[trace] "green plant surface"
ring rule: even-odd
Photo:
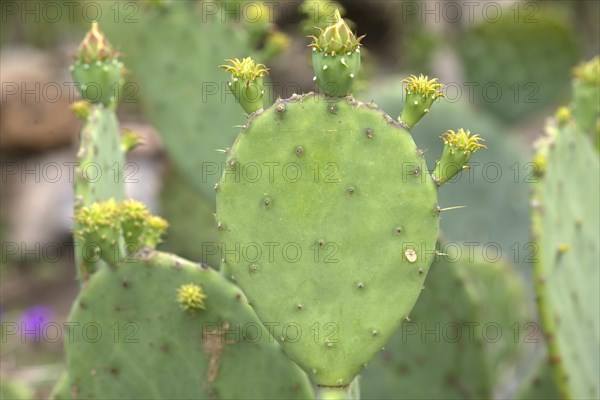
[[[547,360],[543,360],[537,367],[523,382],[516,396],[517,400],[549,400],[560,399],[553,377],[552,369]]]
[[[598,205],[600,201],[599,190],[596,182],[600,181],[600,165],[598,156],[589,140],[589,135],[582,131],[576,121],[571,120],[561,127],[549,127],[551,141],[547,147],[545,157],[545,171],[541,182],[533,186],[534,192],[532,202],[534,206],[533,231],[541,249],[534,271],[536,290],[543,327],[559,392],[562,398],[597,398],[600,393],[598,378],[600,371],[600,361],[597,356],[600,352],[600,289],[598,227],[596,223],[600,217]]]
[[[74,398],[72,392],[71,394],[71,389],[69,377],[68,373],[65,370],[61,375],[55,385],[49,397],[52,400],[69,400]]]
[[[462,335],[459,340],[453,343],[456,331],[452,324],[456,324],[462,329],[468,329],[462,324],[477,321],[478,312],[456,265],[441,261],[433,264],[422,295],[410,317],[411,322],[405,322],[385,348],[364,370],[362,378],[363,399],[374,399],[418,398],[427,399],[456,398],[489,398],[492,390],[492,379],[487,368],[483,341],[480,335],[474,334],[471,341],[467,335]],[[427,336],[427,330],[434,332]]]
[[[74,185],[75,197],[75,211],[99,201],[114,199],[118,201],[123,199],[125,195],[124,175],[125,161],[125,155],[121,148],[119,126],[114,110],[102,105],[90,105],[89,114],[81,131]],[[83,280],[100,265],[102,261],[96,261],[92,250],[92,246],[80,238],[75,238],[76,262],[78,266],[78,277]],[[78,230],[80,227],[77,221],[74,225],[74,230]]]
[[[598,141],[600,134],[600,56],[596,56],[593,60],[583,63],[574,69],[574,73],[572,109],[573,117],[579,126],[583,131],[591,133],[592,141],[599,145]]]
[[[268,109],[253,115],[227,155],[227,166],[217,190],[217,222],[223,243],[224,265],[229,275],[238,282],[262,321],[277,322],[280,328],[294,323],[304,335],[297,339],[293,330],[276,329],[274,335],[291,358],[307,371],[315,383],[326,386],[347,385],[392,335],[414,305],[434,255],[438,227],[437,190],[431,176],[422,172],[426,166],[409,133],[373,104],[360,103],[350,97],[336,99],[313,94],[308,94],[279,101]],[[273,243],[272,258],[265,243]],[[257,258],[256,245],[261,252]]]
[[[114,45],[123,52],[123,60],[134,80],[123,87],[122,102],[141,102],[145,116],[157,129],[163,140],[170,159],[184,176],[212,204],[215,198],[214,187],[222,170],[222,155],[215,150],[223,149],[232,143],[238,129],[233,127],[244,119],[232,117],[239,114],[235,99],[229,92],[223,77],[223,72],[217,67],[233,54],[251,55],[250,38],[241,24],[233,23],[236,19],[233,14],[222,15],[226,8],[217,6],[217,15],[203,11],[201,2],[173,1],[162,7],[146,7],[136,15],[137,23],[121,22],[116,24],[109,18],[101,20],[100,26],[110,36]]]
[[[237,399],[305,399],[313,396],[305,374],[288,359],[255,316],[239,289],[222,278],[220,274],[207,266],[190,262],[170,254],[143,249],[135,258],[131,258],[117,266],[106,266],[92,276],[74,304],[68,321],[77,322],[82,329],[73,331],[73,340],[65,343],[70,390],[74,398],[148,399],[152,398]],[[178,301],[181,286],[192,284],[204,294],[203,309],[184,309]]]
[[[423,149],[427,157],[429,170],[433,171],[435,167],[435,155],[441,154],[444,144],[439,137],[447,129],[455,129],[462,126],[467,120],[470,131],[483,135],[487,148],[470,161],[472,168],[453,178],[439,193],[440,207],[466,206],[465,208],[443,212],[440,221],[440,228],[447,241],[469,243],[474,246],[476,255],[487,257],[490,262],[496,259],[496,247],[500,247],[502,259],[521,266],[530,267],[536,254],[536,248],[531,246],[528,227],[529,213],[528,204],[529,184],[537,180],[533,162],[528,162],[521,145],[512,137],[506,134],[508,127],[487,114],[475,111],[465,102],[442,98],[436,101],[430,113],[424,118],[411,131],[418,148]],[[388,115],[399,115],[402,109],[402,78],[390,77],[377,83],[360,96],[375,101]],[[489,256],[484,252],[489,249]]]
[[[537,345],[539,332],[539,324],[535,319],[534,308],[529,293],[530,287],[519,268],[509,263],[503,262],[487,262],[483,260],[470,260],[466,258],[454,266],[455,272],[464,282],[465,287],[477,312],[476,322],[483,331],[479,333],[484,339],[484,348],[487,367],[495,388],[506,383],[504,380],[509,372],[513,371],[522,361],[522,355],[532,353]]]
[[[507,7],[503,7],[501,17],[496,20],[485,20],[473,26],[460,37],[459,48],[465,73],[465,81],[476,85],[474,91],[475,99],[481,107],[508,121],[529,116],[533,113],[556,103],[568,88],[568,73],[577,61],[580,47],[574,31],[566,17],[567,13],[559,13],[546,7],[540,7],[529,4],[517,15]]]
[[[217,267],[221,261],[219,243],[214,214],[214,209],[202,195],[174,168],[170,168],[163,178],[160,197],[161,201],[160,212],[169,222],[169,231],[162,248],[167,251],[188,259],[201,261]]]
[[[410,316],[410,321],[405,321],[382,352],[367,366],[361,377],[361,387],[364,399],[448,399],[491,398],[504,373],[517,364],[522,342],[515,343],[511,329],[516,322],[521,328],[526,320],[526,293],[523,279],[514,268],[506,264],[494,264],[481,261],[472,262],[462,261],[455,262],[449,257],[440,257],[432,266],[420,297]]]
[[[123,169],[125,162],[125,158],[120,146],[119,125],[114,110],[101,106],[91,106],[91,111],[81,131],[79,150],[77,156],[77,163],[75,186],[75,197],[76,207],[89,205],[97,201],[101,201],[110,199],[121,200],[124,196]]]

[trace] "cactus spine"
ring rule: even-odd
[[[406,128],[414,125],[428,111],[438,94],[435,80],[414,87],[415,104],[407,121],[397,122],[372,103],[362,103],[349,95],[348,74],[354,63],[343,63],[340,45],[356,46],[353,56],[360,58],[359,39],[351,35],[339,18],[334,24],[323,31],[313,46],[322,57],[313,62],[318,85],[324,96],[311,93],[277,101],[272,107],[253,113],[230,150],[217,193],[217,223],[223,242],[223,268],[241,286],[260,319],[275,324],[274,335],[289,356],[309,374],[323,397],[340,398],[360,371],[385,344],[412,308],[419,294],[435,253],[439,216],[436,182],[428,172],[424,159]],[[271,251],[248,253],[247,248],[270,245]],[[303,334],[296,336],[282,327],[293,325]],[[312,330],[319,329],[317,336],[306,334]],[[248,176],[251,168],[258,172]]]

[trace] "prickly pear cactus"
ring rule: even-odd
[[[402,318],[407,315],[416,300],[433,255],[437,236],[438,218],[435,184],[428,175],[423,179],[424,163],[408,133],[378,110],[348,98],[330,100],[322,96],[311,94],[280,102],[249,121],[249,127],[236,141],[227,161],[228,167],[218,188],[217,217],[224,241],[225,265],[243,289],[263,321],[277,321],[280,325],[275,333],[290,356],[313,375],[313,380],[322,385],[347,385],[391,335]],[[235,182],[235,176],[253,163],[270,163],[281,167],[272,183],[264,170],[261,178],[253,184]],[[246,248],[253,244],[275,243],[277,252],[271,261],[266,254],[256,259],[244,256],[244,250],[228,255],[236,246]],[[298,342],[293,335],[286,340],[282,327],[295,324],[303,335]],[[389,304],[373,316],[372,310],[379,304]],[[317,330],[318,341],[309,334],[311,327]],[[383,175],[377,182],[370,178],[373,174]],[[385,160],[385,166],[374,163],[376,159]],[[358,242],[365,248],[362,252],[355,247]],[[347,313],[349,317],[341,320],[337,317]]]
[[[125,153],[139,142],[137,137],[121,137],[115,111],[117,97],[110,94],[120,85],[122,64],[118,59],[117,54],[99,29],[97,24],[93,23],[91,28],[80,45],[76,61],[72,69],[73,76],[84,100],[73,104],[73,110],[79,117],[86,120],[81,132],[74,183],[76,211],[97,201],[112,199],[121,200],[125,195],[125,189],[123,173],[125,166]],[[80,238],[75,238],[76,262],[78,266],[78,277],[83,280],[96,269],[98,261],[94,255],[94,245],[86,242]],[[74,231],[79,230],[78,222],[75,222]]]
[[[121,138],[119,132],[119,125],[114,110],[103,106],[90,105],[89,115],[81,132],[79,150],[77,154],[77,165],[75,185],[75,195],[76,207],[89,205],[96,201],[106,200],[112,198],[119,200],[123,198],[125,194],[123,178],[123,167],[125,163],[125,156],[121,148]]]
[[[359,70],[361,58],[360,51],[360,42],[364,36],[359,37],[355,37],[351,30],[341,17],[340,13],[336,9],[334,23],[326,29],[321,31],[321,34],[317,37],[312,35],[313,41],[310,45],[313,51],[312,61],[315,73],[315,80],[322,92],[330,96],[340,97],[349,94]]]
[[[76,185],[77,192],[74,235],[77,241],[86,245],[94,261],[95,273],[87,279],[70,315],[70,340],[66,344],[67,370],[55,387],[52,398],[238,398],[304,399],[313,397],[309,382],[305,374],[285,356],[270,334],[258,320],[240,290],[206,265],[193,263],[170,254],[155,251],[167,226],[166,220],[152,215],[144,205],[131,200],[120,201],[123,196],[122,172],[109,185],[109,175],[102,176],[98,185],[89,186],[90,177],[84,173]],[[110,103],[91,107],[85,103],[78,103],[75,108],[77,114],[88,119],[89,133],[84,129],[80,159],[99,164],[103,172],[108,160],[112,161],[139,143],[138,136],[127,134],[118,140],[113,98]],[[95,24],[92,29],[96,43],[105,43],[103,37]],[[89,97],[87,91],[82,90],[82,97]]]
[[[138,398],[257,399],[304,399],[312,397],[310,385],[302,371],[287,359],[254,314],[239,290],[206,265],[195,264],[170,254],[150,251],[134,259],[130,259],[117,268],[104,268],[93,276],[75,303],[69,320],[78,322],[80,327],[93,326],[94,335],[102,330],[92,344],[83,334],[75,333],[73,342],[65,344],[72,398]]]
[[[152,215],[148,209],[141,203],[131,200],[125,200],[119,203],[111,199],[103,202],[97,202],[88,207],[83,207],[77,210],[74,218],[77,223],[78,228],[74,233],[76,237],[81,238],[87,242],[96,246],[96,253],[98,257],[111,264],[118,264],[143,247],[154,247],[162,241],[162,236],[169,224],[163,219]]]
[[[591,132],[584,130],[589,126],[587,118],[581,120],[580,115],[598,115],[598,99],[587,104],[575,102],[569,108],[586,107],[590,109],[572,114],[568,108],[560,109],[555,119],[548,124],[546,134],[538,143],[538,153],[535,159],[540,171],[540,182],[533,186],[533,234],[540,247],[540,253],[534,271],[534,279],[542,323],[550,355],[549,359],[560,395],[564,398],[597,398],[600,394],[598,378],[600,374],[600,361],[597,356],[600,352],[600,272],[599,267],[600,253],[596,220],[600,218],[598,206],[600,199],[599,189],[597,183],[600,179],[600,165],[598,156],[590,142]],[[588,90],[587,85],[598,85],[600,81],[600,60],[596,58],[576,71],[573,99],[581,99],[581,90]]]
[[[389,339],[414,305],[435,254],[439,215],[437,189],[453,160],[443,156],[439,161],[442,172],[437,177],[428,174],[422,152],[418,150],[408,130],[427,112],[439,94],[437,81],[415,76],[407,80],[407,91],[420,106],[410,108],[397,122],[373,104],[361,102],[346,94],[360,64],[360,41],[339,18],[315,40],[313,57],[317,84],[326,94],[305,94],[278,101],[270,108],[253,113],[228,153],[225,170],[217,189],[217,226],[221,233],[224,271],[241,286],[261,320],[273,325],[273,334],[290,357],[304,369],[318,385],[321,396],[346,396],[353,379]],[[477,144],[478,135],[464,137]],[[470,156],[473,151],[464,149],[461,153]],[[335,69],[335,75],[322,72]]]
[[[312,397],[310,385],[305,374],[282,353],[278,345],[255,316],[240,290],[207,265],[194,263],[170,254],[153,250],[166,227],[164,221],[150,214],[142,204],[128,200],[118,203],[111,200],[83,208],[74,216],[82,227],[76,234],[104,249],[105,245],[122,240],[140,250],[130,254],[101,251],[100,256],[108,263],[90,278],[74,304],[69,319],[75,327],[66,345],[67,377],[62,379],[55,390],[56,397],[63,397],[69,392],[73,398],[216,398],[233,399],[244,398],[303,399]]]
[[[510,384],[511,379],[518,380],[520,376],[514,375],[516,367],[522,360],[524,354],[529,354],[535,350],[539,328],[534,311],[534,304],[528,292],[529,288],[526,284],[526,278],[521,271],[510,263],[505,261],[490,262],[483,259],[472,260],[464,256],[466,252],[464,248],[462,252],[464,261],[450,265],[459,281],[464,282],[464,286],[469,295],[471,303],[477,313],[473,322],[477,323],[477,335],[482,339],[487,371],[490,377],[494,389],[501,388]]]

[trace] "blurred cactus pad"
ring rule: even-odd
[[[236,15],[236,2],[226,2],[165,1],[161,2],[148,2],[135,13],[135,21],[120,21],[116,23],[110,18],[102,19],[101,25],[117,48],[123,53],[123,60],[130,72],[130,85],[123,88],[123,103],[141,103],[146,117],[158,130],[163,140],[171,160],[187,181],[207,199],[210,204],[214,204],[214,186],[220,175],[223,157],[216,151],[230,145],[237,131],[234,127],[241,119],[235,117],[238,106],[222,81],[222,72],[216,67],[233,54],[254,55],[253,42],[255,28],[262,27],[260,31],[265,35],[269,25],[251,22]],[[105,3],[106,15],[110,15],[110,3]]]
[[[506,373],[518,364],[523,342],[515,341],[513,335],[496,336],[498,327],[504,332],[510,332],[511,326],[522,326],[531,316],[531,308],[527,306],[525,284],[517,270],[509,265],[502,263],[487,263],[482,260],[471,262],[455,259],[455,254],[450,257],[439,257],[433,264],[423,292],[409,319],[405,321],[381,353],[365,368],[361,381],[365,399],[397,399],[400,392],[405,399],[478,398],[492,398],[495,390],[503,384],[502,380]]]
[[[498,19],[483,21],[469,28],[460,39],[460,49],[465,75],[465,80],[474,86],[475,99],[480,106],[507,121],[525,117],[546,107],[556,105],[568,89],[568,78],[570,69],[576,64],[581,50],[568,14],[532,3],[528,3],[521,8],[519,13],[512,12],[507,2]]]
[[[592,142],[600,129],[600,58],[596,58],[574,70],[573,100],[569,106],[558,111],[555,118],[548,122],[545,135],[537,142],[537,154],[535,158],[540,178],[538,183],[533,185],[532,205],[533,209],[533,234],[540,247],[539,257],[535,266],[535,283],[541,320],[550,353],[549,360],[560,395],[564,398],[597,398],[600,394],[600,361],[597,356],[600,352],[600,246],[598,239],[599,202],[600,160]]]

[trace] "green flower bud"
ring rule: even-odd
[[[357,38],[342,18],[337,9],[335,13],[336,22],[324,29],[318,37],[310,36],[314,41],[309,45],[313,50],[312,61],[315,74],[314,79],[322,92],[332,97],[342,97],[349,94],[355,81],[360,68],[360,42],[364,36]]]
[[[146,221],[145,228],[140,240],[143,245],[147,247],[154,248],[162,242],[162,236],[168,227],[168,222],[162,218],[155,216],[150,216]]]
[[[161,237],[168,227],[168,223],[163,219],[159,217],[153,216],[143,203],[129,199],[122,202],[121,205],[120,219],[124,237],[127,247],[128,253],[136,252],[142,247],[155,248],[161,241]]]
[[[88,118],[90,110],[90,103],[84,100],[80,100],[82,101],[77,101],[71,104],[71,109],[77,117],[83,120],[85,120]]]
[[[360,43],[364,36],[357,37],[351,30],[348,25],[341,16],[339,11],[336,9],[334,17],[336,21],[325,29],[321,29],[319,37],[309,36],[314,40],[309,46],[319,52],[323,52],[334,56],[338,54],[353,52],[360,47]]]
[[[177,291],[177,302],[180,304],[181,308],[187,311],[204,310],[205,308],[204,300],[206,297],[201,287],[195,284],[186,284],[180,286]]]
[[[578,81],[584,82],[590,85],[600,85],[600,56],[596,56],[591,60],[587,62],[584,62],[574,68],[573,73],[575,77]]]
[[[90,30],[86,35],[79,47],[74,65],[71,66],[71,71],[82,98],[88,102],[96,104],[113,105],[118,101],[118,95],[122,85],[123,65],[118,59],[118,54],[112,47],[104,35],[99,29],[97,23],[93,22]]]
[[[74,234],[79,237],[85,242],[86,246],[93,246],[96,250],[96,254],[109,263],[113,264],[119,262],[124,256],[121,239],[122,233],[121,225],[119,223],[120,209],[119,204],[114,201],[114,198],[107,201],[95,203],[88,207],[83,207],[77,210],[75,217],[78,226]]]
[[[345,15],[345,10],[343,6],[337,2],[332,0],[304,0],[300,6],[300,10],[305,18],[304,19],[301,24],[302,31],[306,34],[317,34],[324,29],[330,24],[332,14],[331,10],[335,11],[339,11],[340,15]]]
[[[405,89],[406,93],[405,104],[400,120],[408,129],[412,128],[424,115],[430,112],[430,109],[436,99],[444,96],[440,90],[444,86],[437,82],[437,78],[429,80],[428,76],[421,75],[418,77],[412,75],[402,81],[408,85]]]
[[[434,179],[438,185],[442,185],[462,170],[468,168],[466,165],[473,154],[480,149],[487,147],[479,142],[484,140],[478,135],[471,135],[469,130],[464,131],[461,127],[456,133],[452,130],[447,130],[441,137],[445,144],[442,156],[437,163],[436,168],[433,174]]]
[[[250,114],[259,110],[263,107],[264,86],[262,77],[269,72],[264,64],[255,64],[252,58],[248,57],[241,60],[241,62],[238,58],[227,60],[231,65],[221,65],[220,67],[231,73],[231,80],[228,84],[229,88],[246,113]]]
[[[572,117],[571,112],[568,107],[561,107],[559,108],[558,108],[555,114],[555,118],[559,126],[563,126],[567,124],[571,119]]]
[[[144,143],[142,136],[138,133],[134,131],[130,130],[125,130],[121,136],[121,150],[126,153],[134,149],[140,145]]]
[[[169,224],[164,219],[152,215],[144,204],[133,200],[125,200],[118,203],[112,199],[107,201],[95,203],[88,207],[83,207],[76,211],[75,219],[78,225],[75,234],[82,238],[86,243],[95,245],[101,258],[111,264],[117,263],[123,260],[125,256],[135,253],[143,247],[156,248]]]

